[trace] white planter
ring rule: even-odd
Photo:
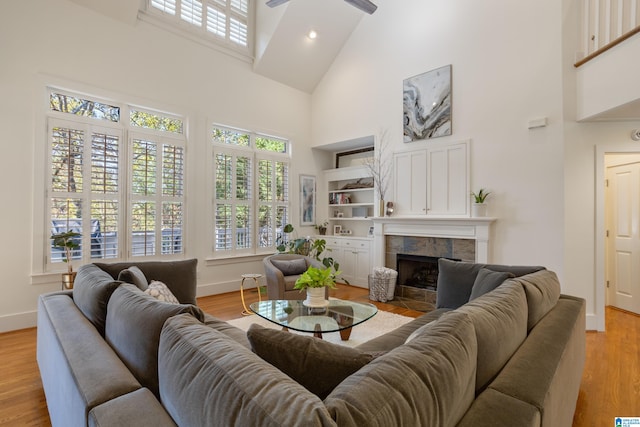
[[[319,288],[307,288],[306,293],[307,297],[303,302],[304,305],[310,307],[323,307],[327,306],[329,302],[325,298],[325,287]]]
[[[472,206],[472,217],[486,217],[486,215],[487,205],[483,203],[473,203]]]

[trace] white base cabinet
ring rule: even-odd
[[[326,248],[332,250],[325,255],[331,257],[338,262],[341,273],[340,277],[348,281],[350,285],[361,287],[368,288],[368,278],[371,268],[371,238],[357,238],[351,237],[329,236],[326,239]]]

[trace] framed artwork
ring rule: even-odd
[[[407,79],[403,83],[403,142],[410,142],[443,136],[452,135],[452,104],[451,84],[452,66],[448,65]]]
[[[342,226],[340,225],[334,225],[333,234],[336,235],[341,235],[342,233]]]
[[[300,175],[299,179],[300,191],[300,226],[307,226],[314,225],[316,221],[316,180],[315,176],[307,175]]]

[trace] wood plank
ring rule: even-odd
[[[607,332],[586,332],[586,364],[573,423],[574,427],[595,427],[613,425],[614,416],[640,416],[640,316],[608,307],[606,313]],[[0,426],[51,426],[36,360],[36,328],[0,333]],[[239,291],[198,298],[198,305],[208,313],[224,320],[241,317],[242,306]],[[340,284],[338,289],[330,291],[330,296],[368,303],[368,290]],[[422,313],[389,304],[375,302],[379,309],[416,318]],[[245,292],[246,303],[257,301],[259,296],[255,290]]]

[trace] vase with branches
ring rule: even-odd
[[[372,156],[364,160],[364,165],[371,175],[378,192],[380,200],[379,201],[379,216],[384,216],[385,196],[388,188],[391,168],[392,157],[387,153],[389,146],[388,131],[385,129],[380,132],[378,139],[378,146],[375,148]]]

